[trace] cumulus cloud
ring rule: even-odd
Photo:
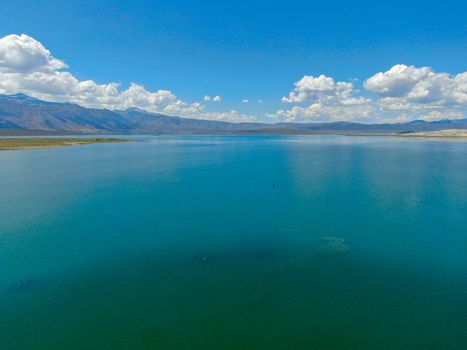
[[[336,82],[333,78],[323,75],[317,77],[306,75],[294,84],[294,89],[286,96],[282,97],[282,102],[288,104],[301,104],[288,109],[282,109],[267,116],[273,120],[279,121],[294,122],[331,121],[336,120],[363,120],[369,117],[373,111],[370,99],[356,96],[358,92],[352,83],[340,81]],[[303,106],[304,103],[311,103],[307,106]]]
[[[374,113],[374,108],[370,105],[360,105],[351,107],[335,105],[326,105],[320,102],[316,102],[306,107],[300,106],[293,106],[292,108],[279,110],[275,113],[266,115],[274,122],[319,122],[342,121],[353,121],[366,122]]]
[[[286,96],[281,99],[283,103],[323,102],[337,103],[350,105],[367,103],[366,99],[353,97],[356,92],[352,83],[339,81],[335,82],[333,78],[322,75],[315,77],[306,75],[294,84],[295,86],[293,90]]]
[[[268,115],[273,120],[296,121],[324,121],[347,120],[366,122],[398,122],[416,119],[428,120],[466,118],[467,96],[467,72],[451,75],[447,73],[438,73],[427,67],[419,67],[397,64],[387,71],[377,73],[366,80],[363,85],[365,89],[376,94],[371,98],[359,96],[359,91],[354,87],[353,83],[336,81],[332,78],[321,74],[319,77],[307,76],[296,82],[293,90],[286,96],[282,98],[282,103],[297,104],[289,109],[283,109]]]
[[[453,76],[447,73],[437,73],[428,67],[416,68],[418,67],[399,64],[394,66],[386,72],[380,72],[367,79],[364,84],[365,88],[375,93],[381,97],[386,98],[385,102],[388,106],[392,101],[395,105],[400,104],[404,109],[408,103],[425,105],[442,106],[454,105],[467,106],[467,71]]]
[[[420,119],[428,121],[443,119],[457,119],[466,117],[467,97],[467,72],[463,72],[456,75],[451,75],[444,72],[435,72],[431,67],[418,67],[399,64],[394,66],[385,72],[380,72],[367,79],[363,84],[366,89],[376,94],[378,98],[375,102],[382,114],[387,113],[410,115],[412,119]]]
[[[212,98],[212,101],[217,103],[221,102],[221,97],[220,96],[216,96]]]
[[[142,85],[133,83],[127,89],[122,89],[119,83],[112,82],[105,84],[99,84],[91,80],[80,80],[66,70],[67,66],[64,62],[56,58],[39,42],[33,38],[24,34],[20,35],[13,34],[0,38],[0,93],[7,94],[21,92],[45,100],[61,102],[72,102],[88,107],[115,109],[124,109],[132,107],[137,107],[153,112],[185,116],[203,112],[204,106],[197,102],[189,104],[181,100],[169,90],[148,91]]]
[[[205,96],[204,96],[203,100],[206,102],[210,102],[212,100],[211,96],[207,95]]]
[[[197,115],[196,118],[208,120],[225,121],[248,122],[252,122],[256,121],[256,117],[251,115],[243,114],[235,110],[230,110],[232,111],[222,112],[218,112],[202,113]]]
[[[462,111],[458,110],[451,109],[451,110],[436,111],[436,110],[428,112],[429,113],[423,113],[416,119],[427,121],[433,121],[447,119],[459,119],[464,118],[467,116]]]
[[[10,35],[0,38],[0,72],[52,72],[67,67],[64,62],[53,57],[49,50],[45,49],[41,43],[26,35],[22,34],[23,35]]]
[[[422,79],[426,78],[430,71],[430,69],[426,67],[421,68],[417,68],[413,66],[408,66],[401,64],[399,64],[394,66],[389,70],[385,72],[380,72],[374,75],[365,81],[364,86],[365,88],[374,92],[382,96],[395,97],[399,97],[404,95],[411,91],[416,84]]]
[[[249,100],[248,99],[244,99],[240,102],[245,103],[249,103]]]

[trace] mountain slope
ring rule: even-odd
[[[127,131],[132,129],[132,125],[118,114],[107,110],[85,108],[75,104],[59,103],[52,103],[34,99],[24,95],[20,95],[0,96],[0,123],[8,123],[23,129],[32,130],[62,131],[73,132],[93,132],[118,130]]]
[[[236,133],[240,132],[259,133],[273,132],[278,133],[342,132],[392,132],[415,131],[433,131],[447,129],[467,129],[467,119],[457,120],[445,120],[433,122],[415,121],[407,123],[389,124],[363,124],[347,122],[319,123],[280,123],[276,124],[256,123],[234,123],[175,117],[133,109],[121,111],[87,108],[74,104],[42,101],[22,94],[14,95],[0,95],[0,129],[49,132],[76,133]]]
[[[102,109],[85,108],[75,104],[63,103],[55,103],[38,100],[22,94],[16,95],[0,95],[0,128],[50,131],[100,133],[153,133],[164,132],[168,133],[224,130],[237,129],[237,125],[232,123],[173,117],[131,109],[123,111],[113,111]]]

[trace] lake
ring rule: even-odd
[[[467,142],[388,137],[325,136],[138,136],[134,142],[36,150],[0,152],[0,350],[35,349],[342,349],[467,350]]]

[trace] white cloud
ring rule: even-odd
[[[300,106],[293,106],[292,108],[285,110],[280,110],[275,113],[266,115],[273,121],[277,122],[281,121],[286,122],[319,122],[342,121],[357,121],[362,122],[369,121],[374,114],[374,108],[370,105],[359,105],[350,107],[335,105],[327,106],[320,102],[316,102],[306,107]]]
[[[466,117],[465,113],[461,111],[452,109],[451,110],[435,111],[429,111],[431,112],[421,114],[417,119],[427,121],[432,121],[448,119],[461,119]]]
[[[279,110],[274,114],[270,114],[267,116],[275,122],[280,121],[286,122],[303,121],[312,119],[320,115],[322,111],[323,105],[318,102],[307,107],[295,106],[288,110]]]
[[[404,108],[409,104],[415,104],[435,106],[448,106],[456,105],[467,106],[467,72],[465,72],[452,76],[447,73],[437,73],[428,67],[416,68],[418,67],[399,64],[394,66],[386,72],[380,72],[367,79],[364,84],[365,88],[375,93],[381,97],[386,98],[383,102],[387,105],[391,102]],[[394,105],[391,109],[395,109]]]
[[[211,96],[208,95],[204,96],[204,101],[207,102],[213,102],[217,103],[221,102],[221,97],[219,96]]]
[[[133,83],[127,89],[121,89],[118,83],[99,84],[91,80],[79,80],[69,72],[64,70],[67,66],[62,61],[55,58],[40,42],[29,36],[23,35],[10,35],[0,38],[0,93],[7,94],[21,92],[45,100],[61,102],[72,102],[88,107],[115,109],[125,109],[131,107],[137,107],[153,112],[159,112],[171,115],[190,115],[201,112],[205,109],[201,103],[193,103],[189,104],[181,100],[169,90],[148,91],[142,85]]]
[[[259,98],[258,103],[263,103],[263,101],[264,100],[260,99]]]
[[[52,72],[67,67],[64,62],[53,57],[49,50],[45,49],[41,43],[30,37],[24,34],[20,35],[10,35],[0,38],[0,72]]]
[[[322,75],[318,77],[309,76],[305,75],[302,79],[296,82],[293,90],[286,96],[281,99],[283,103],[323,102],[339,103],[346,104],[363,104],[367,102],[364,98],[356,98],[351,96],[357,92],[352,83],[339,81],[335,82],[333,78]]]
[[[395,116],[386,117],[382,117],[378,118],[377,122],[380,123],[404,123],[412,121],[413,119],[412,117],[405,113],[400,113],[399,115]]]
[[[454,76],[443,72],[439,73],[428,67],[418,67],[398,64],[386,71],[377,73],[365,81],[364,87],[376,94],[378,98],[375,102],[381,114],[388,113],[408,116],[412,119],[419,119],[429,121],[444,119],[453,119],[466,118],[467,96],[467,72],[460,73]]]
[[[280,110],[268,116],[274,120],[295,121],[326,121],[347,120],[369,122],[397,122],[418,119],[428,120],[466,118],[467,94],[467,71],[453,76],[447,73],[437,73],[428,67],[417,67],[400,64],[394,66],[387,71],[378,73],[367,79],[363,84],[366,89],[377,94],[374,98],[358,96],[359,91],[355,89],[352,83],[335,81],[333,78],[322,75],[318,77],[306,76],[296,82],[293,90],[287,96],[282,98],[282,103],[300,104],[286,110]],[[308,106],[302,106],[306,102],[312,103]]]
[[[249,103],[249,100],[248,99],[244,99],[240,102],[245,103]]]
[[[355,96],[358,92],[350,82],[335,81],[333,78],[323,75],[316,77],[306,75],[294,84],[294,89],[286,96],[282,98],[282,103],[295,104],[302,104],[307,102],[312,104],[305,106],[299,105],[286,110],[280,110],[272,114],[268,114],[268,117],[275,121],[298,122],[333,121],[338,120],[366,120],[374,111],[369,99]]]
[[[416,84],[430,73],[430,69],[425,67],[423,68],[417,68],[413,66],[408,66],[401,64],[399,64],[394,66],[386,72],[380,72],[367,79],[364,83],[365,88],[378,94],[381,96],[393,97],[397,97],[405,95],[411,91]]]
[[[240,122],[254,122],[256,121],[256,117],[254,116],[243,114],[235,110],[230,110],[232,111],[224,112],[218,112],[202,113],[197,115],[196,118],[200,119],[211,120],[221,121]]]

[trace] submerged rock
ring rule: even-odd
[[[324,254],[339,254],[346,253],[350,251],[350,246],[346,243],[346,239],[338,237],[326,236],[324,236],[320,239],[324,242],[323,243],[320,248],[320,252]]]
[[[10,292],[26,292],[31,290],[37,287],[39,282],[35,279],[31,278],[27,278],[27,279],[17,281],[13,283],[9,286],[7,290]]]

